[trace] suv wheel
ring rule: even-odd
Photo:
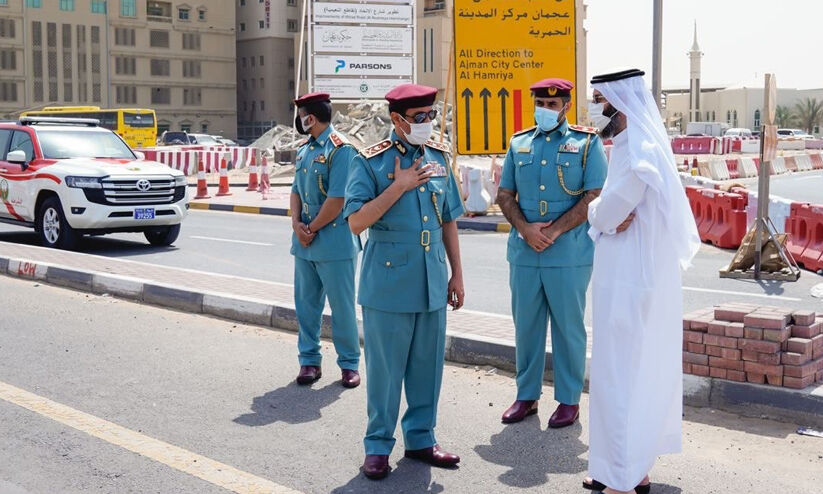
[[[149,243],[154,246],[169,246],[175,242],[179,235],[181,225],[177,223],[177,225],[158,227],[147,229],[144,234]]]
[[[74,230],[67,222],[60,202],[57,197],[50,197],[43,202],[37,216],[37,228],[43,245],[49,247],[70,250],[76,246],[80,236]]]

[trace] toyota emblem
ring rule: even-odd
[[[149,191],[151,188],[151,184],[149,180],[145,179],[141,179],[137,181],[136,185],[137,189],[143,192]]]

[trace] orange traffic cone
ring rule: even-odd
[[[204,164],[201,156],[198,163],[197,182],[197,191],[196,195],[194,199],[207,199],[211,197],[208,193],[208,187],[206,179],[206,174]]]
[[[219,174],[220,172],[218,193],[216,194],[218,197],[223,196],[227,196],[232,195],[229,189],[228,173],[227,168],[227,164],[225,158],[221,159]]]
[[[261,178],[259,188],[259,192],[261,192],[263,201],[269,199],[270,186],[270,182],[269,171],[267,161],[265,154],[261,158]]]
[[[249,182],[246,191],[255,191],[259,188],[258,177],[259,172],[258,167],[256,164],[256,150],[252,153],[251,162],[249,169],[250,170],[249,177]]]

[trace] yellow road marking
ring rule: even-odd
[[[190,202],[189,205],[190,209],[206,210],[210,208],[208,203],[194,202]]]
[[[246,206],[241,206],[237,205],[232,207],[234,212],[242,213],[259,214],[260,212],[260,207]]]
[[[70,427],[168,466],[239,494],[303,494],[298,491],[276,484],[268,480],[148,436],[42,397],[0,381],[0,399],[7,401]]]

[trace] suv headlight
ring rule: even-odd
[[[102,186],[100,178],[94,177],[89,177],[69,176],[65,178],[65,180],[67,186],[75,188],[90,189],[102,189]]]
[[[187,177],[184,175],[174,176],[175,182],[175,186],[187,186],[188,182],[187,181]]]

